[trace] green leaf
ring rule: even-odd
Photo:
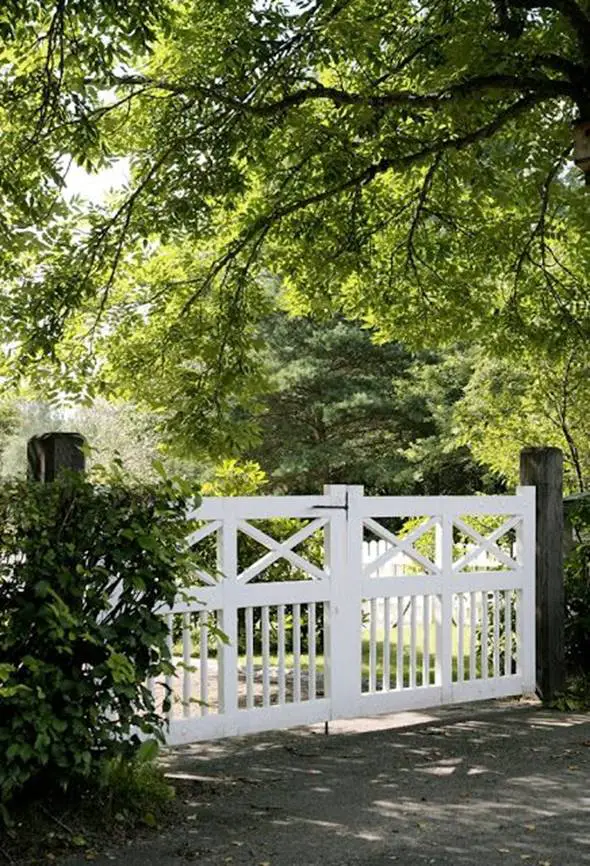
[[[159,459],[153,459],[152,462],[152,466],[159,476],[165,479],[167,478],[167,473],[163,464]]]
[[[159,750],[158,742],[154,739],[143,740],[136,753],[136,760],[140,763],[150,763],[155,760],[158,754]]]

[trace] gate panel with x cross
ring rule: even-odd
[[[176,743],[392,711],[518,694],[534,690],[534,488],[520,488],[515,496],[429,497],[366,497],[358,486],[327,486],[322,496],[208,498],[191,516],[199,522],[189,541],[201,555],[194,585],[165,611],[177,676],[151,685],[159,702],[171,691],[169,742]],[[395,558],[394,574],[386,565]]]

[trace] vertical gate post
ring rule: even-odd
[[[362,571],[362,521],[359,510],[359,499],[362,503],[363,486],[325,485],[324,495],[331,497],[335,511],[331,516],[325,531],[325,561],[330,577],[330,600],[324,609],[325,692],[331,701],[331,719],[353,717],[360,713],[361,675],[361,615],[360,578]]]
[[[535,528],[536,514],[536,487],[530,486],[517,486],[516,493],[521,502],[522,521],[516,528],[514,557],[522,571],[523,583],[520,592],[520,603],[516,611],[516,631],[518,640],[517,659],[517,671],[522,677],[522,694],[534,694],[537,689],[536,650],[536,590],[535,586],[536,566]]]
[[[29,480],[38,481],[46,483],[55,480],[62,469],[84,473],[85,469],[85,456],[82,449],[86,441],[81,434],[66,432],[49,432],[29,439],[27,443],[27,475]]]
[[[520,479],[522,485],[536,486],[536,654],[537,690],[544,700],[552,700],[565,686],[564,622],[565,618],[563,556],[563,457],[560,448],[526,448],[520,454]]]

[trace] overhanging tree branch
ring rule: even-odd
[[[567,76],[569,80],[577,85],[582,86],[585,80],[586,74],[583,66],[560,55],[553,53],[540,54],[533,58],[533,63],[552,69]]]
[[[537,238],[541,238],[541,243],[545,243],[544,239],[547,213],[548,212],[551,187],[562,166],[564,161],[571,152],[572,146],[570,145],[560,153],[550,169],[541,187],[541,205],[538,219],[532,231],[515,264],[515,271],[514,286],[512,296],[514,300],[518,289],[518,283],[521,276],[525,261],[532,261],[531,256],[531,248],[534,242]]]
[[[423,182],[419,191],[415,212],[411,222],[407,240],[407,262],[418,279],[418,269],[416,265],[415,237],[424,214],[427,201],[436,172],[443,157],[443,152],[439,151],[434,157],[424,177]]]
[[[285,205],[275,207],[268,212],[255,219],[243,233],[211,267],[203,282],[208,285],[262,233],[266,235],[271,228],[282,220],[297,212],[335,197],[351,189],[362,187],[370,183],[378,176],[390,170],[401,170],[407,168],[450,150],[459,150],[495,134],[510,121],[526,111],[535,104],[542,101],[542,97],[530,95],[517,101],[501,112],[490,122],[462,136],[437,140],[430,145],[405,156],[386,158],[370,165],[352,177],[340,183]],[[181,316],[187,312],[198,297],[198,292],[187,299],[181,311]]]
[[[584,12],[575,0],[510,0],[512,7],[529,11],[544,9],[551,9],[561,14],[569,23],[576,34],[586,58],[590,58],[590,19]]]
[[[372,94],[347,91],[338,88],[325,86],[317,82],[311,87],[301,88],[293,91],[281,99],[265,103],[253,103],[224,93],[221,89],[181,82],[177,83],[136,76],[115,76],[115,84],[127,86],[150,86],[179,95],[191,95],[196,98],[209,99],[256,116],[270,117],[312,101],[323,100],[331,102],[336,106],[365,106],[377,109],[398,107],[439,108],[452,99],[469,98],[494,91],[504,91],[508,93],[530,93],[548,97],[568,97],[574,99],[579,95],[579,90],[571,81],[564,79],[555,79],[544,76],[523,76],[499,73],[491,75],[474,76],[464,81],[453,83],[437,92],[429,93],[420,93],[408,90],[390,91]]]

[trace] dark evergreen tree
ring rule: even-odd
[[[262,439],[248,455],[257,460],[269,475],[272,488],[295,493],[319,490],[324,483],[363,484],[372,493],[458,493],[494,487],[494,482],[473,459],[467,447],[453,443],[451,411],[469,378],[470,364],[458,354],[412,353],[400,343],[374,344],[368,331],[339,318],[322,324],[303,318],[291,319],[285,316],[273,316],[264,327],[269,347],[272,389],[264,399],[260,420]]]

